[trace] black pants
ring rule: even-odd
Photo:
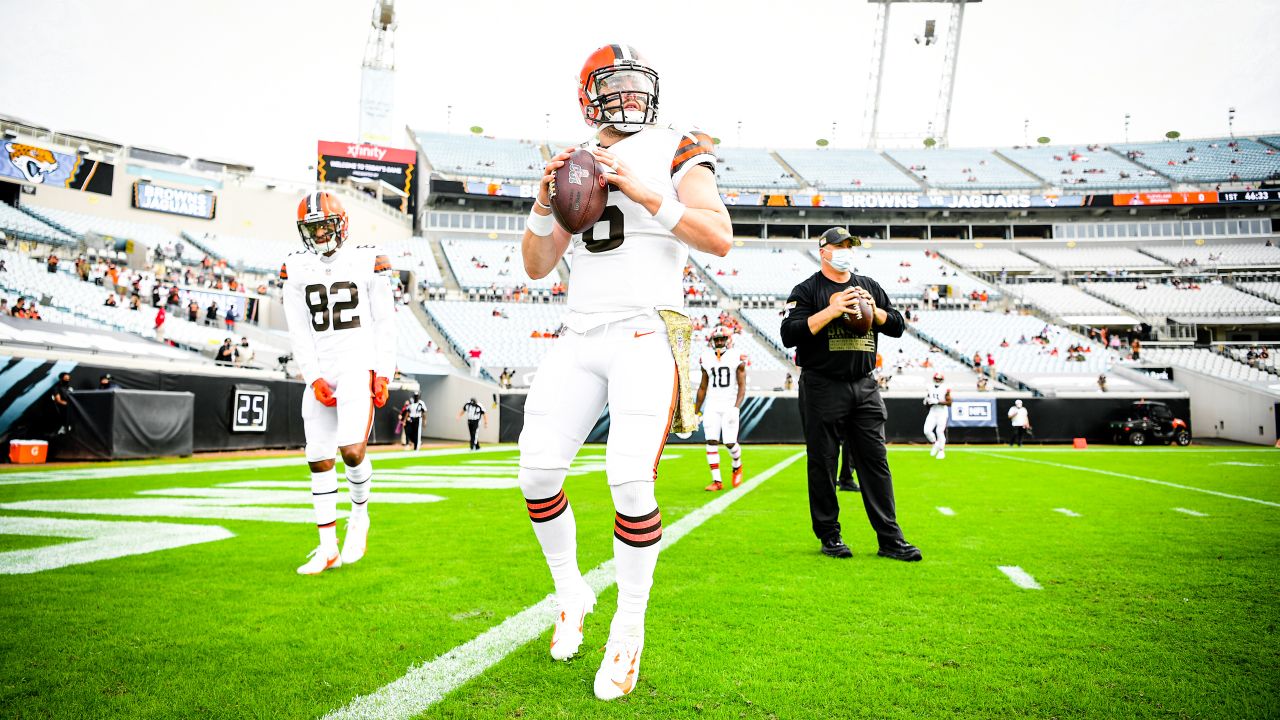
[[[467,420],[470,437],[470,448],[474,450],[481,449],[477,439],[477,435],[480,422],[477,418],[477,420]]]
[[[849,443],[842,443],[840,467],[839,472],[839,485],[847,487],[855,484],[854,479],[854,463],[851,452]],[[844,433],[841,431],[839,437],[843,437]]]
[[[881,546],[891,546],[904,539],[897,522],[891,475],[887,462],[884,429],[887,412],[874,379],[868,376],[852,381],[840,381],[806,370],[801,375],[799,385],[800,416],[807,449],[809,499],[813,532],[821,540],[840,535],[839,506],[834,482],[840,440],[846,443],[852,456],[861,485],[861,496],[867,515]]]
[[[419,450],[421,439],[421,417],[414,418],[412,417],[407,419],[406,424],[406,439],[413,444],[413,450]]]
[[[1015,444],[1020,447],[1022,446],[1025,435],[1025,426],[1013,426],[1012,430],[1013,434],[1009,444],[1011,447]]]

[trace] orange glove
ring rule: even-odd
[[[389,382],[388,378],[382,377],[374,377],[372,388],[374,405],[379,408],[383,407],[389,399],[389,390],[388,386]]]
[[[336,406],[337,401],[332,388],[327,381],[322,378],[315,381],[312,385],[315,397],[321,404],[327,407],[332,407]]]

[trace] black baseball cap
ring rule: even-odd
[[[843,227],[832,227],[821,234],[819,238],[819,247],[843,242],[847,240],[852,241],[852,246],[859,246],[863,243],[860,238],[852,235]]]

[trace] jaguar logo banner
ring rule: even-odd
[[[0,177],[9,177],[25,183],[61,187],[110,195],[114,171],[113,165],[79,156],[53,151],[43,147],[13,140],[4,143],[5,156],[0,161]]]

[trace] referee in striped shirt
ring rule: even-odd
[[[486,429],[488,425],[487,414],[474,397],[465,404],[457,417],[461,418],[465,415],[467,422],[470,435],[470,450],[479,450],[480,446],[477,439],[477,432],[482,418]]]
[[[405,409],[406,427],[406,437],[412,440],[414,450],[419,450],[421,439],[421,428],[427,412],[426,404],[420,399],[420,393],[414,393],[412,400]]]

